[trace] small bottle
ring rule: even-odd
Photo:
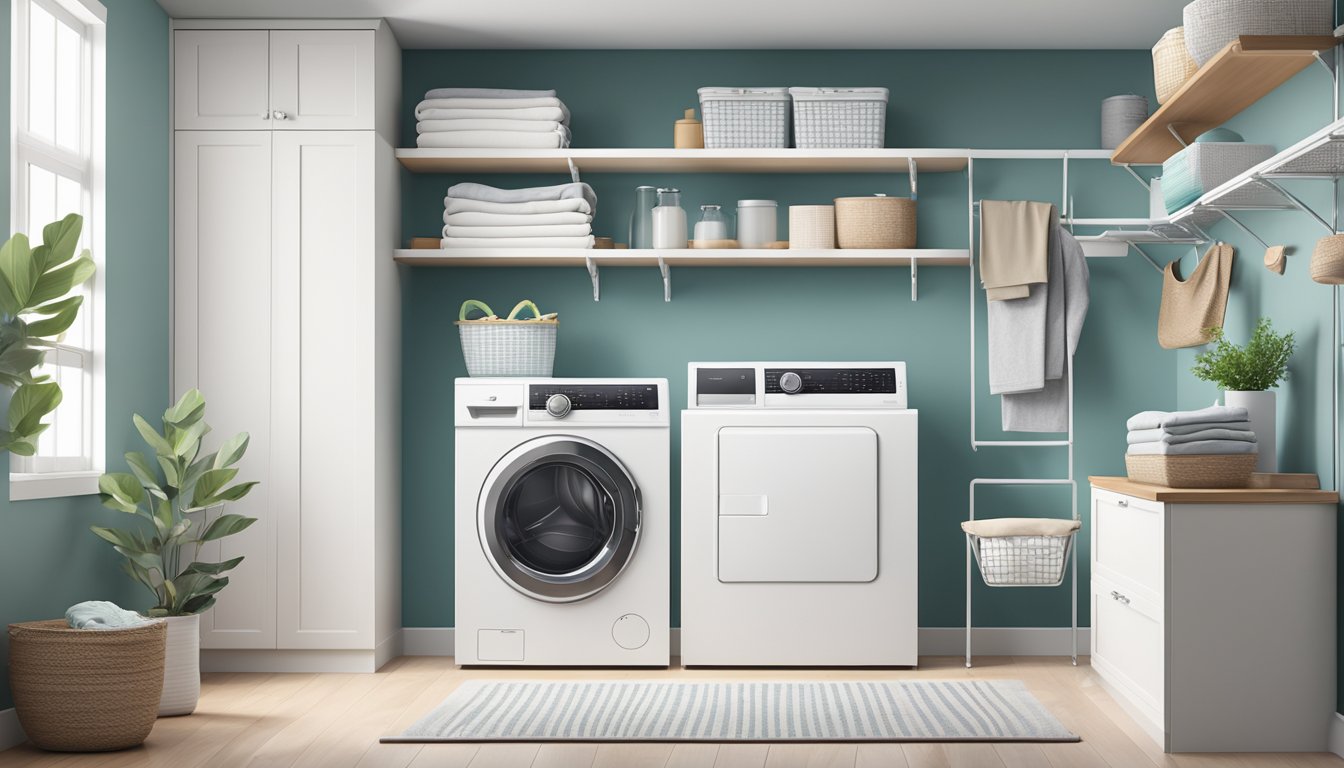
[[[658,206],[653,209],[653,247],[665,249],[683,249],[688,246],[686,212],[680,207],[680,190],[673,188],[660,188],[658,192]]]
[[[713,204],[701,205],[701,216],[694,229],[694,239],[699,247],[707,247],[706,244],[715,241],[724,241],[729,239],[727,220],[721,209],[721,205]]]

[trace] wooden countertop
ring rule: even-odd
[[[1339,504],[1339,492],[1320,490],[1316,475],[1255,474],[1252,481],[1252,487],[1217,489],[1175,488],[1131,481],[1125,477],[1092,476],[1087,479],[1094,487],[1147,500],[1168,503],[1277,504]]]

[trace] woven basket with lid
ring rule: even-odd
[[[1183,86],[1198,70],[1198,65],[1190,55],[1186,45],[1183,27],[1175,27],[1165,33],[1152,50],[1156,98],[1159,104],[1163,104]]]
[[[99,630],[69,628],[65,619],[9,624],[10,681],[17,715],[27,737],[41,749],[70,752],[93,752],[126,749],[143,743],[156,721],[164,677],[166,624],[159,620],[135,627]]]
[[[903,249],[916,247],[916,219],[917,205],[914,199],[876,195],[867,197],[848,197],[835,199],[836,238],[840,249]]]
[[[1344,235],[1337,234],[1320,239],[1314,249],[1310,265],[1311,280],[1320,283],[1333,285],[1344,284]]]

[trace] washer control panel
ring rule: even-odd
[[[533,411],[546,411],[555,417],[562,418],[572,412],[600,410],[617,411],[659,411],[659,387],[657,383],[613,384],[571,384],[558,382],[528,385],[529,409]]]
[[[688,408],[890,408],[903,409],[907,407],[905,364],[901,362],[835,363],[690,363]]]

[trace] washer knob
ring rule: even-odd
[[[780,388],[784,393],[792,395],[801,392],[803,387],[803,383],[801,378],[796,372],[785,372],[780,376],[779,383]]]
[[[570,400],[565,394],[553,394],[547,400],[545,406],[546,412],[550,415],[556,418],[564,418],[572,411],[572,405]]]

